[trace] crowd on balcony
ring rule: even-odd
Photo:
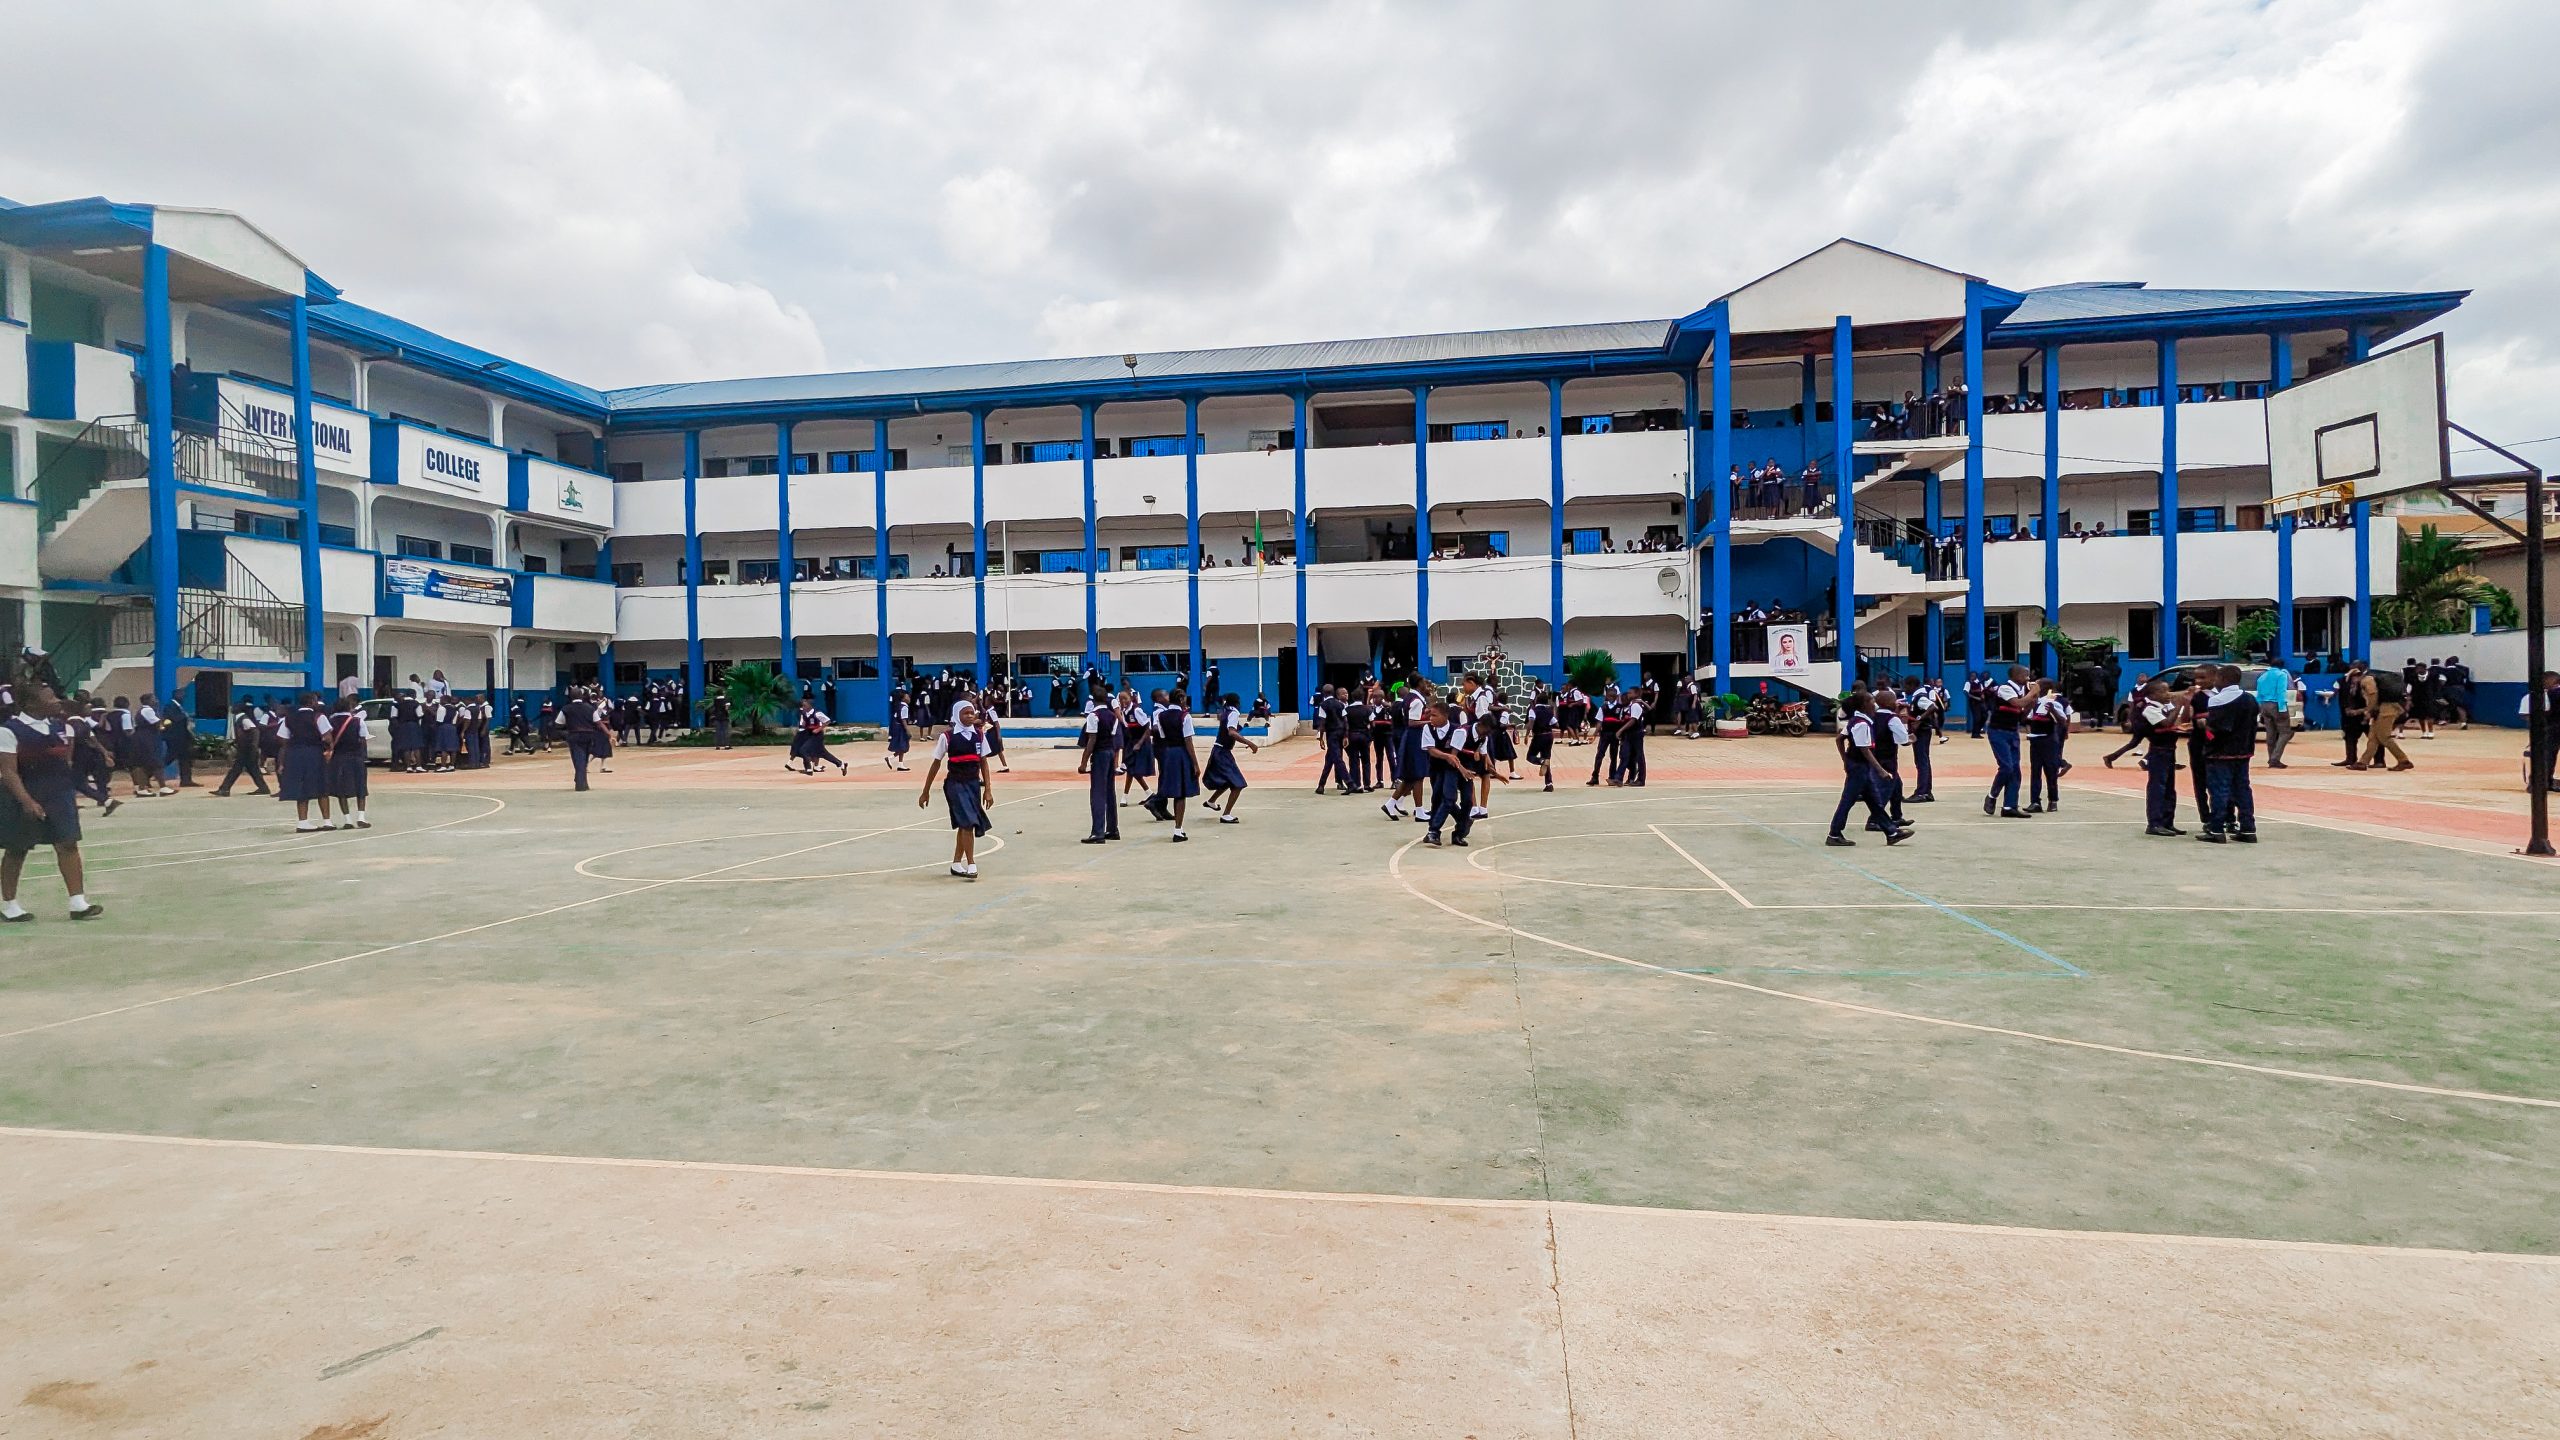
[[[1734,517],[1744,519],[1786,518],[1823,513],[1832,509],[1833,499],[1819,461],[1811,461],[1792,475],[1772,457],[1749,467],[1735,465],[1728,475]]]

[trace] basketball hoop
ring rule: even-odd
[[[2320,510],[2353,504],[2357,497],[2357,486],[2355,481],[2340,481],[2289,494],[2274,496],[2271,500],[2271,510],[2278,515]]]

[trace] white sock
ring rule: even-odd
[[[85,910],[90,907],[84,893],[69,895],[69,909],[75,913]]]
[[[23,906],[15,899],[11,899],[0,903],[0,915],[9,918],[15,918],[27,914]]]

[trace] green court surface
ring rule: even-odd
[[[1081,785],[1016,776],[974,883],[944,874],[949,834],[905,785],[385,792],[371,832],[289,836],[267,802],[152,801],[92,827],[92,890],[111,915],[73,927],[48,874],[27,881],[42,923],[0,930],[0,1125],[166,1135],[1453,1197],[1577,1200],[1703,1209],[2552,1253],[2560,1250],[2560,902],[2547,869],[2421,843],[2273,821],[2254,850],[2143,837],[2136,803],[2100,793],[2030,823],[1929,806],[1915,844],[1826,850],[1827,792],[1741,787],[1506,795],[1469,850],[1431,850],[1364,801],[1257,787],[1238,826],[1195,824],[1184,846],[1132,809],[1122,846],[1084,847]]]

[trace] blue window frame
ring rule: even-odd
[[[1087,568],[1087,552],[1080,549],[1062,549],[1036,552],[1036,572],[1046,574],[1073,573],[1084,573]]]
[[[2018,517],[2014,514],[1993,514],[1986,517],[1986,536],[1995,539],[2011,537],[2018,532]]]
[[[855,578],[869,580],[877,577],[877,556],[863,556],[852,559],[852,570]],[[910,578],[909,556],[902,553],[892,553],[889,557],[889,579],[895,580]]]
[[[2160,534],[2157,508],[2128,509],[2125,534],[2129,536],[2147,536]]]
[[[1123,547],[1124,568],[1146,571],[1151,570],[1186,570],[1188,562],[1188,547],[1184,544]]]
[[[1590,435],[1611,433],[1614,429],[1614,415],[1606,414],[1566,417],[1565,428],[1567,433]]]
[[[2205,533],[2218,532],[2225,529],[2223,508],[2206,506],[2202,507],[2182,507],[2179,512],[2179,523],[2183,533]]]
[[[457,543],[449,546],[449,558],[456,562],[484,566],[494,566],[494,556],[491,548]]]
[[[1186,437],[1179,435],[1131,437],[1122,441],[1122,454],[1134,458],[1156,456],[1178,456],[1187,453]]]
[[[1015,463],[1038,463],[1056,461],[1079,460],[1084,457],[1083,442],[1079,439],[1035,442],[1016,442],[1015,447]]]
[[[877,467],[877,451],[832,451],[827,454],[826,473],[869,473]],[[887,470],[898,471],[907,469],[907,450],[894,447],[889,451]]]
[[[1431,424],[1428,429],[1429,440],[1436,442],[1487,440],[1509,438],[1509,427],[1507,421],[1490,420],[1484,421]]]
[[[1601,553],[1608,543],[1609,533],[1606,527],[1571,528],[1567,533],[1568,552],[1575,554]]]
[[[323,523],[318,528],[319,543],[324,545],[353,548],[355,544],[355,533],[353,527]]]
[[[1125,675],[1159,675],[1178,676],[1189,667],[1187,652],[1123,652],[1121,669]]]
[[[1508,531],[1492,532],[1456,532],[1443,536],[1435,534],[1435,543],[1444,543],[1457,549],[1462,556],[1479,558],[1486,555],[1507,557],[1510,553]]]
[[[395,552],[398,556],[409,558],[443,559],[443,546],[441,542],[431,539],[403,535],[396,537]]]
[[[738,583],[745,585],[776,584],[779,580],[780,570],[778,558],[758,560],[741,560],[737,562]]]

